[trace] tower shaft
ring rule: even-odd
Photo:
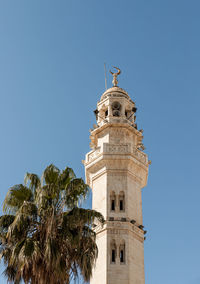
[[[85,163],[86,181],[91,187],[93,192],[92,203],[92,208],[102,213],[106,221],[103,228],[96,228],[97,238],[97,242],[99,253],[96,264],[90,284],[145,284],[144,269],[144,234],[142,216],[142,206],[141,189],[147,184],[148,168],[148,159],[146,154],[140,150],[144,148],[142,142],[142,131],[138,131],[134,116],[136,111],[135,104],[124,90],[118,87],[113,87],[105,92],[97,106],[97,124],[91,132],[91,147],[94,149],[86,155]]]

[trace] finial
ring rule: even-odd
[[[121,71],[118,67],[114,67],[114,65],[113,68],[115,68],[117,71],[117,73],[115,73],[110,70],[110,72],[113,76],[113,81],[112,82],[114,87],[116,87],[118,83],[117,76],[120,75]]]

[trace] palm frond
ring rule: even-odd
[[[10,188],[10,189],[7,194],[3,204],[3,211],[6,212],[15,214],[16,211],[20,208],[24,201],[29,201],[33,200],[33,194],[31,190],[25,186],[21,184],[19,184]]]
[[[60,173],[59,180],[59,185],[61,190],[66,189],[71,180],[74,180],[72,179],[76,178],[75,174],[72,168],[67,167]]]
[[[41,186],[40,177],[39,179],[38,175],[31,173],[29,173],[27,172],[24,179],[24,184],[27,186],[29,183],[29,188],[34,192],[35,192],[37,188]]]
[[[72,180],[71,180],[69,184],[66,186],[65,191],[65,202],[67,207],[72,208],[75,206],[78,206],[81,201],[85,199],[89,191],[89,187],[85,184],[82,178],[76,178]]]
[[[4,216],[0,216],[0,231],[3,230],[7,230],[9,226],[13,223],[15,216],[13,215],[2,215]]]
[[[75,207],[72,210],[66,214],[63,215],[66,216],[71,216],[76,220],[76,224],[82,224],[80,225],[86,224],[90,225],[94,223],[99,223],[97,224],[103,225],[104,223],[104,218],[101,213],[98,212],[94,210],[81,208]]]
[[[17,271],[16,267],[12,266],[13,265],[8,265],[4,271],[3,273],[4,275],[7,279],[9,283],[20,284],[21,282],[21,276],[19,280],[16,280],[16,277]]]
[[[37,222],[37,208],[35,204],[31,202],[25,201],[24,202],[20,208],[17,212],[15,217],[13,221],[10,225],[8,229],[7,237],[8,239],[12,239],[14,236],[16,239],[21,238],[29,232],[31,228],[32,223]]]
[[[57,183],[60,172],[60,171],[57,167],[52,164],[48,166],[44,171],[42,176],[42,180],[44,183],[44,180],[46,184],[55,184]]]

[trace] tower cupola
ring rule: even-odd
[[[97,120],[97,126],[101,126],[106,123],[127,123],[132,126],[136,128],[138,127],[135,123],[136,116],[135,115],[137,108],[135,107],[135,103],[131,100],[127,92],[121,88],[116,86],[108,89],[102,95],[100,100],[97,104],[97,108],[95,111],[96,116]]]
[[[144,150],[145,148],[142,142],[143,136],[143,130],[138,130],[136,122],[136,113],[137,109],[135,103],[131,99],[126,91],[118,86],[116,86],[116,82],[118,83],[116,75],[118,75],[122,72],[119,68],[115,67],[119,71],[116,73],[111,72],[113,76],[113,84],[114,86],[106,90],[102,95],[99,102],[97,104],[97,108],[94,112],[96,117],[96,121],[97,123],[93,125],[95,127],[91,131],[91,135],[90,137],[91,141],[90,145],[92,149],[99,147],[101,142],[103,143],[106,142],[110,143],[115,137],[117,138],[113,142],[117,144],[120,143],[129,143],[133,147],[137,149]],[[110,132],[105,130],[108,128],[113,130],[120,127],[121,136],[120,137],[110,134]],[[125,139],[126,135],[123,134],[129,133],[127,139]],[[105,138],[101,139],[102,135]],[[130,130],[127,132],[128,128]],[[99,136],[99,132],[100,134],[101,138]]]

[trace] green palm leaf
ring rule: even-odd
[[[31,190],[25,186],[21,184],[19,184],[10,188],[10,189],[7,194],[3,204],[3,210],[4,212],[13,213],[17,212],[22,205],[24,201],[32,201],[33,199],[33,194]]]

